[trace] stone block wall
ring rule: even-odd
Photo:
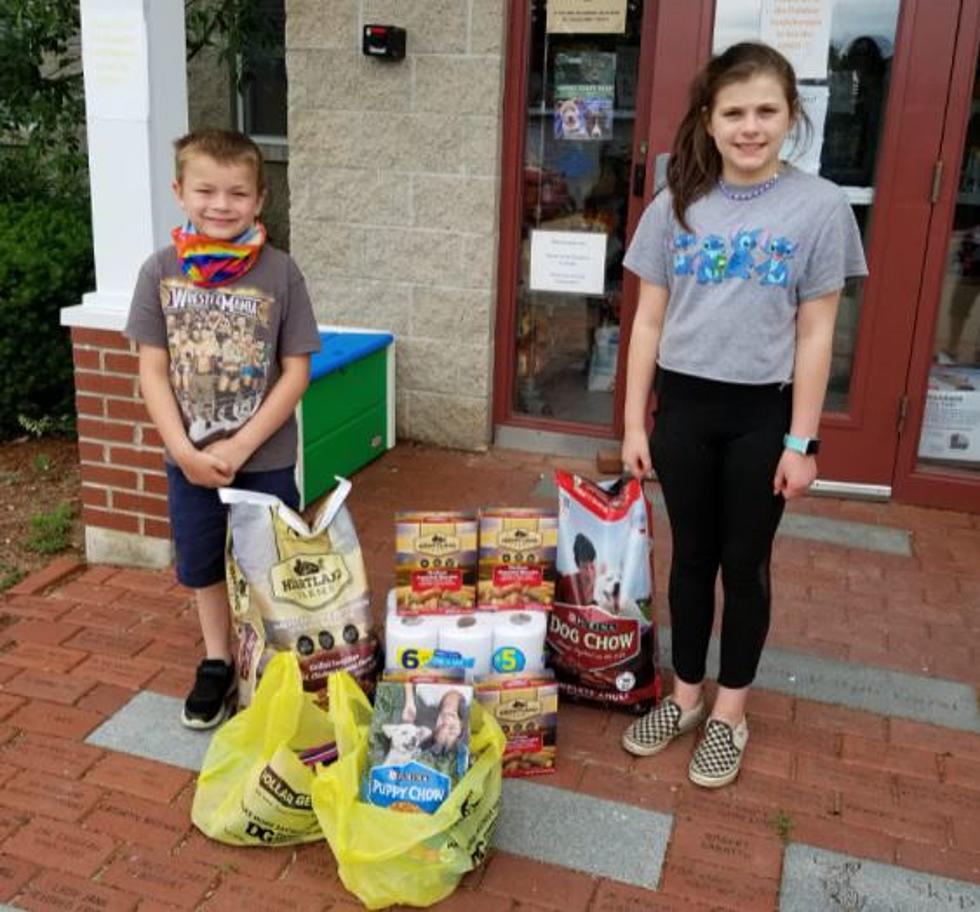
[[[72,332],[83,519],[86,529],[86,551],[89,561],[157,566],[167,565],[170,557],[167,487],[161,438],[153,426],[139,393],[138,362],[135,346],[119,332],[75,327]]]
[[[398,338],[397,419],[399,436],[468,449],[480,449],[490,444],[493,334],[498,233],[499,159],[506,8],[505,0],[286,0],[291,250],[307,277],[319,321],[392,330]],[[398,25],[407,29],[407,57],[399,63],[368,58],[361,53],[361,28],[366,23]]]

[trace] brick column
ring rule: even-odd
[[[167,515],[167,481],[164,467],[162,442],[139,395],[138,362],[134,345],[121,333],[109,330],[73,327],[72,335],[83,514],[86,531],[86,555],[93,562],[162,566],[169,564],[171,553]]]

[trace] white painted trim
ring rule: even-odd
[[[809,494],[878,501],[887,501],[891,499],[892,488],[888,485],[857,483],[818,479],[811,486]]]
[[[114,296],[95,293],[85,296],[85,301],[81,304],[63,308],[60,313],[61,326],[105,330],[120,332],[124,329],[129,312],[129,300],[122,296]]]
[[[396,374],[395,365],[395,343],[394,338],[387,348],[386,361],[387,376],[386,391],[386,404],[387,414],[386,419],[387,431],[386,449],[392,449],[396,444],[396,425],[395,378]]]

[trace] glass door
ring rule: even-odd
[[[588,432],[612,432],[624,286],[622,260],[625,249],[635,129],[643,1],[624,2],[621,20],[580,25],[548,8],[548,0],[531,2],[522,170],[523,200],[520,222],[520,265],[517,278],[510,405],[513,415],[555,423],[585,425]],[[609,32],[578,31],[602,27]]]
[[[980,249],[980,23],[980,10],[975,3],[963,3],[956,47],[936,190],[937,204],[926,253],[926,265],[908,396],[911,406],[909,433],[904,437],[896,488],[903,500],[980,512]]]
[[[622,434],[623,364],[639,284],[621,265],[629,237],[653,191],[652,154],[656,133],[672,134],[680,117],[676,94],[686,95],[687,84],[708,51],[701,26],[709,1],[614,0],[601,4],[568,0],[521,0],[512,4],[504,112],[504,146],[494,414],[497,425],[607,438]]]

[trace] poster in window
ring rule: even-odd
[[[822,80],[827,78],[831,17],[835,0],[762,0],[760,28],[760,39],[779,50],[793,65],[798,79],[815,79]]]
[[[802,109],[808,117],[813,130],[808,143],[806,132],[795,126],[786,137],[781,152],[781,158],[789,160],[800,170],[819,175],[829,97],[829,88],[824,85],[804,85],[798,86],[799,98]]]
[[[627,0],[547,0],[547,33],[608,34],[624,34],[626,25]]]
[[[955,365],[934,365],[930,371],[923,423],[918,452],[920,458],[935,459],[962,464],[980,465],[980,368]]]
[[[579,52],[560,52],[555,55],[554,72],[554,134],[556,139],[582,141],[594,141],[612,138],[613,132],[613,119],[616,67],[616,53],[583,51]]]

